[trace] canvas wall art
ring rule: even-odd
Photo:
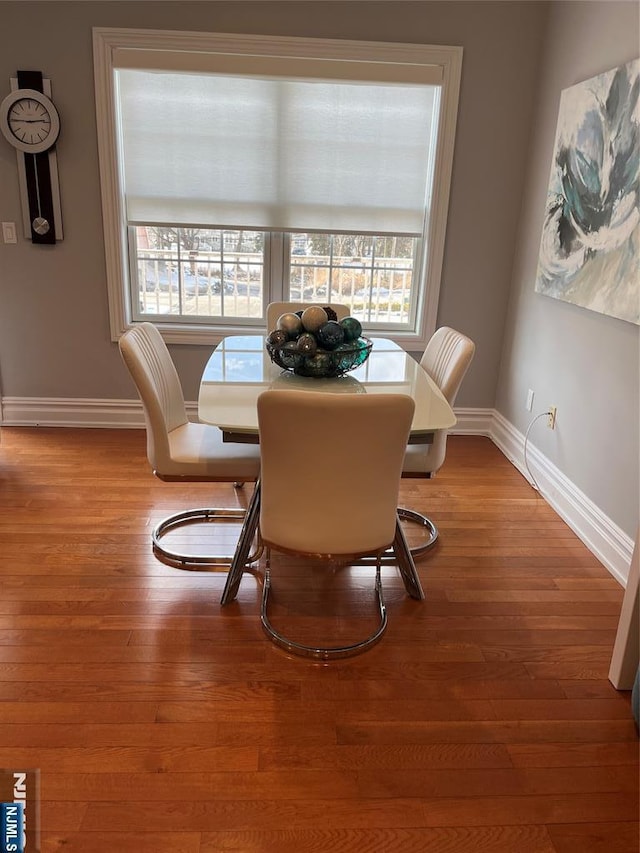
[[[640,325],[640,222],[639,82],[640,60],[635,60],[562,91],[535,287],[537,292]]]

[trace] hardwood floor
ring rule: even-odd
[[[244,575],[238,601],[221,611],[225,572],[191,572],[165,566],[150,553],[150,530],[163,516],[189,507],[246,504],[251,486],[237,493],[230,484],[164,484],[153,478],[146,461],[144,431],[3,428],[0,446],[0,768],[40,768],[42,851],[146,853],[424,853],[633,853],[638,851],[638,741],[627,693],[616,693],[606,677],[624,591],[486,437],[450,437],[446,465],[433,481],[403,480],[400,504],[430,513],[440,528],[440,542],[418,565],[427,601],[408,600],[394,567],[382,571],[390,625],[380,644],[362,656],[328,665],[289,657],[266,640],[259,623],[260,576]],[[366,633],[375,609],[371,569],[356,566],[335,572],[274,557],[273,621],[296,636],[344,637]],[[292,501],[309,493],[293,480]],[[194,538],[221,531],[212,524]]]

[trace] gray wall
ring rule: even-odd
[[[495,408],[524,433],[532,415],[557,405],[557,429],[550,432],[542,420],[532,427],[531,441],[581,490],[630,537],[635,538],[639,515],[639,327],[534,292],[538,253],[561,90],[639,56],[639,4],[623,2],[565,2],[552,4],[540,73],[511,292]],[[535,391],[534,413],[524,409],[528,388]]]

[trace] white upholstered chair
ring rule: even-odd
[[[181,384],[169,352],[157,328],[152,323],[142,322],[124,333],[118,342],[121,355],[132,377],[143,405],[146,428],[148,460],[155,475],[163,481],[254,482],[258,479],[260,467],[259,447],[246,444],[223,443],[220,429],[211,425],[190,422],[187,416]],[[241,508],[198,508],[175,514],[161,522],[151,534],[154,551],[169,561],[180,565],[197,564],[230,565],[231,557],[223,555],[200,556],[175,553],[160,542],[164,534],[180,525],[201,521],[228,519],[237,525],[244,518],[245,510]]]
[[[475,343],[463,334],[449,327],[444,326],[437,329],[429,341],[419,364],[437,385],[449,403],[453,407],[458,391],[474,356],[475,350]],[[403,477],[432,477],[443,465],[446,455],[447,430],[437,430],[431,445],[417,444],[407,446],[403,466]],[[417,522],[428,530],[428,539],[421,545],[411,549],[414,557],[424,552],[434,544],[438,536],[438,531],[433,521],[423,514],[400,507],[399,512],[401,519]]]
[[[278,319],[282,313],[301,311],[312,305],[318,305],[321,307],[329,306],[334,309],[339,320],[340,320],[350,315],[350,308],[344,304],[326,302],[328,303],[292,302],[272,302],[267,307],[266,316],[267,332],[274,330]]]
[[[391,562],[398,564],[409,595],[419,599],[424,597],[414,567],[407,568],[406,545],[397,516],[397,502],[403,458],[415,407],[414,400],[404,395],[313,394],[302,391],[268,390],[258,397],[258,418],[262,461],[260,485],[260,536],[267,550],[267,566],[262,600],[261,621],[266,632],[276,644],[290,652],[323,659],[348,656],[367,649],[380,639],[387,623],[380,576],[380,566],[386,554],[392,553]],[[348,646],[334,647],[309,646],[286,638],[273,627],[268,616],[268,599],[271,582],[271,549],[281,552],[328,560],[341,565],[352,565],[362,558],[373,555],[376,568],[376,589],[380,614],[379,627],[365,640]],[[307,497],[301,489],[306,479],[311,490]],[[314,450],[319,454],[320,464],[314,464]]]

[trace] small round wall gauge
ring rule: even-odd
[[[36,154],[47,151],[55,145],[60,129],[60,122],[57,110],[51,99],[41,92],[34,89],[16,89],[6,96],[0,105],[0,129],[8,142],[17,149],[26,153]]]

